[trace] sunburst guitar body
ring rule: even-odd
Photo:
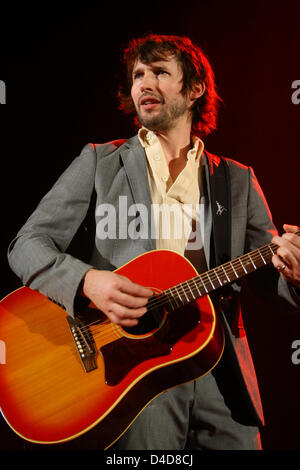
[[[224,345],[224,336],[209,295],[201,295],[200,285],[195,281],[199,277],[193,266],[182,256],[167,250],[156,250],[140,256],[115,271],[140,284],[151,288],[155,294],[148,302],[148,311],[139,329],[124,329],[108,320],[103,314],[90,306],[82,317],[74,319],[60,307],[41,294],[26,287],[19,288],[0,302],[0,338],[1,344],[0,371],[0,404],[2,413],[9,426],[25,440],[41,444],[58,444],[74,439],[97,426],[97,440],[103,449],[107,448],[121,436],[147,404],[163,391],[202,376],[214,367],[221,357]]]

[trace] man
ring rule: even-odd
[[[73,315],[78,315],[85,298],[94,303],[113,322],[126,327],[135,327],[147,310],[147,301],[152,294],[152,290],[112,271],[140,254],[158,248],[167,248],[186,255],[200,272],[217,263],[219,256],[214,215],[228,212],[229,208],[216,199],[217,207],[213,205],[212,182],[223,160],[204,151],[203,137],[215,129],[218,101],[213,72],[202,51],[186,38],[152,35],[130,43],[125,53],[126,76],[119,94],[122,109],[129,113],[136,111],[139,134],[125,142],[116,141],[108,144],[86,146],[42,201],[12,243],[9,252],[9,263],[25,284],[42,292]],[[219,305],[219,314],[225,330],[226,346],[222,359],[212,372],[199,379],[168,390],[157,397],[145,408],[116,444],[119,449],[260,449],[259,427],[263,418],[255,374],[240,313],[239,302],[240,285],[233,285],[224,303]],[[295,309],[300,307],[300,238],[296,235],[297,227],[285,225],[285,235],[278,237],[260,188],[252,170],[231,160],[224,160],[230,180],[231,232],[229,256],[233,258],[272,241],[279,247],[272,259],[274,279],[272,286],[285,302]],[[91,254],[81,259],[67,252],[70,243],[92,204],[94,193],[96,198],[96,231],[87,233],[94,242]],[[142,233],[129,237],[127,230],[129,222],[122,211],[120,195],[125,196],[128,207],[145,207],[149,214],[154,212],[155,237],[151,237],[152,229],[144,236],[145,220],[137,210],[136,219]],[[175,224],[170,223],[167,237],[163,236],[162,225],[166,217],[164,210],[173,205],[178,208],[193,207],[187,216],[190,230],[177,237]],[[117,225],[107,238],[103,232],[103,205],[113,205],[117,215],[113,220]]]

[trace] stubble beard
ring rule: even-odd
[[[183,101],[179,103],[180,102],[171,103],[167,108],[163,103],[162,107],[163,106],[159,113],[155,115],[152,115],[152,112],[147,112],[142,116],[140,112],[137,109],[137,113],[138,119],[140,124],[146,128],[152,131],[157,132],[161,131],[164,132],[168,131],[175,127],[176,123],[179,118],[185,114],[188,109],[187,102],[183,99]]]

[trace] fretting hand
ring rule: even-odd
[[[278,246],[277,252],[272,258],[272,262],[275,267],[286,280],[297,287],[300,287],[300,236],[296,234],[300,227],[284,224],[283,229],[284,227],[285,233],[281,236],[275,236],[271,241]]]

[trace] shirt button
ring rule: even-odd
[[[165,183],[168,179],[168,177],[166,176],[162,176],[162,179]]]
[[[158,161],[160,160],[160,156],[159,155],[155,155],[154,158],[157,162]]]

